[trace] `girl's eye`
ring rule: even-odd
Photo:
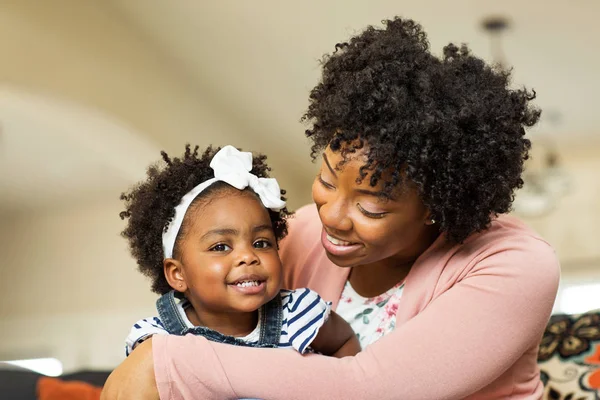
[[[357,207],[358,207],[362,214],[369,218],[378,219],[382,218],[387,214],[389,213],[385,212],[377,213],[370,212],[366,210],[358,203],[357,202]]]
[[[317,177],[318,180],[325,188],[330,189],[335,189],[335,187],[331,184],[327,182],[323,179],[321,174],[320,173]]]
[[[261,239],[263,240],[259,240],[254,243],[254,247],[260,249],[264,249],[272,247],[271,242],[267,240]]]
[[[227,245],[225,244],[217,244],[209,249],[210,251],[219,252],[224,252],[232,249]]]

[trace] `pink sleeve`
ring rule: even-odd
[[[198,337],[157,336],[153,340],[155,373],[162,399],[233,399],[237,398],[286,399],[425,399],[462,399],[494,381],[539,340],[551,311],[558,285],[559,270],[554,251],[546,244],[536,239],[508,251],[497,252],[478,262],[466,277],[429,304],[425,310],[355,357],[339,359],[316,355],[302,356],[290,350],[243,348],[213,343]]]
[[[289,289],[293,289],[306,286],[299,277],[301,276],[305,265],[304,261],[315,245],[320,246],[320,234],[321,224],[314,204],[310,204],[302,207],[295,212],[292,218],[288,219],[288,235],[281,241],[279,251],[280,257],[283,263],[284,281],[284,288]]]

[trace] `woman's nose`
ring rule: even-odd
[[[341,201],[328,201],[319,208],[320,217],[323,225],[327,228],[338,231],[347,231],[351,230],[353,225],[348,213],[347,206]]]

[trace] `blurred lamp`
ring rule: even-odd
[[[53,377],[60,376],[63,372],[63,368],[62,364],[58,359],[54,358],[40,358],[36,359],[28,359],[20,360],[4,361],[5,363],[27,369],[44,375]]]
[[[559,312],[569,314],[578,314],[590,311],[596,309],[600,309],[600,283],[593,284],[585,284],[569,286],[565,288],[561,291],[558,307],[557,306]]]

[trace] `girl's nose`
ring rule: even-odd
[[[246,247],[239,249],[236,260],[236,266],[251,265],[259,264],[260,260],[251,246],[250,247]]]

